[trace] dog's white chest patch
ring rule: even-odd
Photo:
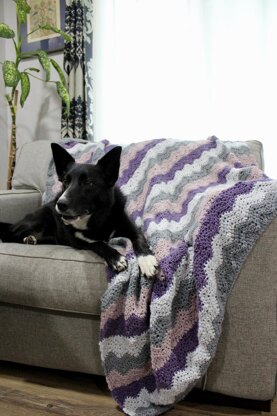
[[[91,216],[90,213],[89,215],[85,215],[75,218],[77,219],[71,220],[67,220],[63,218],[62,219],[65,225],[72,225],[75,229],[80,230],[87,230],[88,228],[87,224]]]
[[[85,237],[82,232],[76,231],[74,235],[75,235],[75,237],[89,243],[93,243],[97,241],[98,240],[95,240]]]

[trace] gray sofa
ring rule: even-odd
[[[2,243],[0,249],[0,360],[4,360],[38,366],[103,375],[98,346],[100,299],[106,287],[105,264],[99,257],[92,253],[61,246],[30,246]],[[216,355],[205,376],[197,386],[208,391],[252,400],[269,401],[274,397],[275,391],[277,334],[276,329],[277,235],[277,218],[268,227],[256,244],[242,268],[227,304],[222,334]],[[36,141],[25,145],[18,151],[12,191],[0,191],[0,221],[14,222],[24,215],[40,206],[42,193],[45,187],[47,171],[50,157],[49,141]],[[263,167],[261,143],[249,140],[248,144],[256,158],[259,165]]]

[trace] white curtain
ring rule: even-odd
[[[185,139],[203,139],[213,134],[222,139],[238,140],[257,139],[263,142],[265,149],[266,174],[277,179],[277,0],[94,0],[94,96],[95,140],[106,139],[116,143],[126,143],[153,138],[170,137]]]

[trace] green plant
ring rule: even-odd
[[[58,33],[67,41],[71,41],[71,37],[57,27],[47,24],[41,24],[29,33],[23,39],[21,36],[21,25],[26,23],[27,17],[31,10],[27,0],[12,0],[16,3],[17,25],[17,36],[14,30],[4,23],[0,23],[0,38],[9,39],[13,42],[15,53],[15,61],[7,60],[1,63],[4,82],[7,92],[5,95],[10,111],[11,117],[11,135],[7,186],[10,190],[12,177],[15,165],[16,139],[16,123],[18,92],[19,84],[21,88],[20,103],[22,108],[29,95],[31,86],[31,78],[33,77],[47,83],[51,82],[55,83],[57,92],[63,102],[65,103],[67,114],[69,114],[70,108],[70,101],[63,71],[56,61],[50,58],[45,50],[39,50],[29,53],[21,53],[21,47],[26,38],[36,31],[43,29]],[[40,78],[34,73],[39,73],[42,69],[34,67],[29,67],[20,72],[20,64],[23,59],[32,57],[38,59],[44,73],[44,78]],[[52,66],[59,75],[59,81],[51,81],[51,70]]]

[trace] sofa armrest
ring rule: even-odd
[[[277,244],[277,217],[268,226],[256,243],[245,262],[236,281],[227,303],[222,332],[215,358],[208,370],[206,384],[206,390],[243,398],[259,400],[270,400],[274,398],[276,387],[276,371],[277,367],[276,352],[277,339],[276,326],[276,298],[277,264],[276,248]]]
[[[0,190],[0,222],[6,222],[13,223],[19,220],[24,217],[27,213],[31,212],[41,206],[41,195],[38,191],[32,190],[27,190],[24,189],[20,190]]]

